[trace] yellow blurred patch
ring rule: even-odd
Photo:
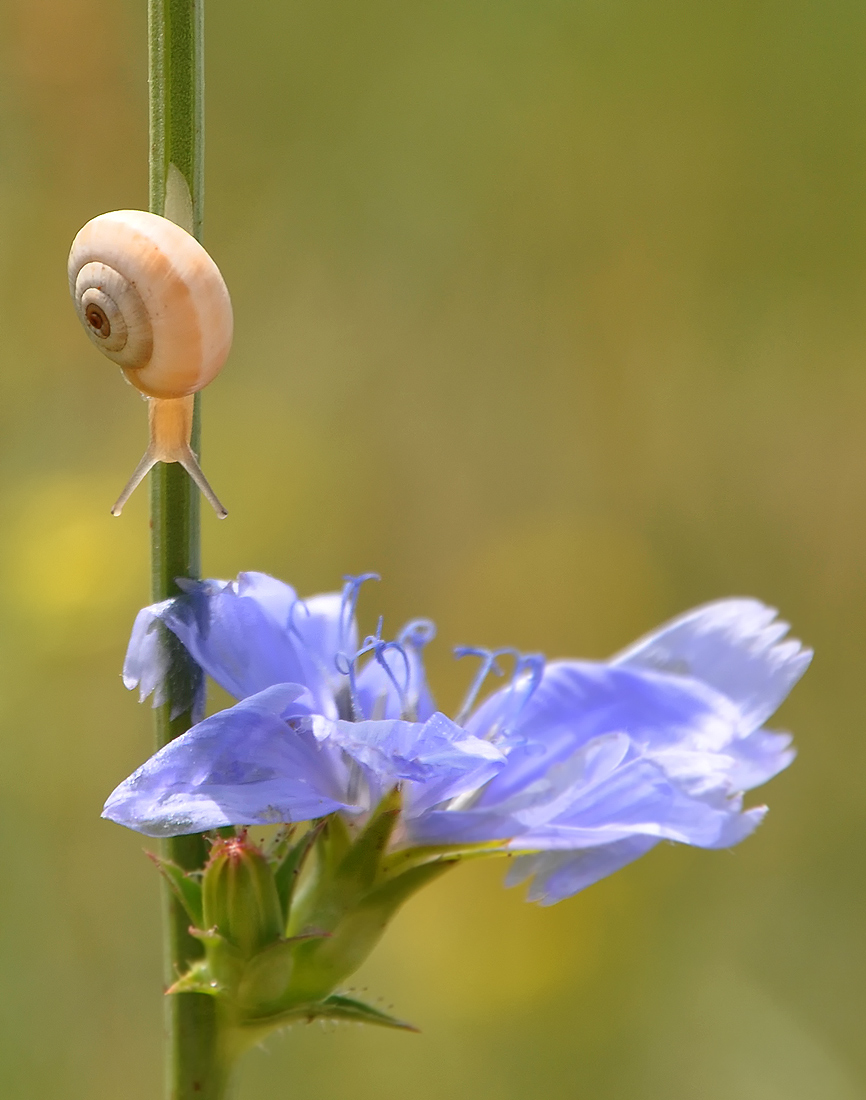
[[[98,617],[127,604],[139,592],[143,602],[147,592],[142,586],[147,574],[147,539],[138,516],[130,506],[130,514],[115,520],[108,511],[118,486],[110,479],[61,475],[22,488],[16,498],[6,504],[9,521],[4,542],[3,598],[7,605],[24,617],[52,621],[60,625],[65,618]]]
[[[371,983],[393,985],[392,974],[399,974],[401,1003],[425,1002],[443,1016],[476,1019],[499,1017],[509,1011],[525,1011],[563,991],[571,991],[588,983],[604,961],[611,890],[584,893],[578,901],[547,908],[526,904],[524,887],[506,891],[502,884],[509,865],[506,859],[491,859],[489,863],[474,863],[448,873],[443,880],[414,900],[390,929],[371,968],[381,969],[382,978],[368,973]],[[622,903],[623,884],[617,894],[617,902]]]

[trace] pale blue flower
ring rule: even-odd
[[[353,609],[359,581],[350,580],[343,592],[299,601],[291,588],[260,574],[242,574],[236,583],[211,582],[189,586],[187,595],[139,613],[125,668],[126,684],[159,694],[165,671],[153,626],[158,619],[174,632],[204,669],[242,702],[198,725],[158,753],[111,795],[104,815],[151,835],[169,835],[225,825],[307,820],[334,812],[363,817],[397,781],[405,792],[399,844],[467,847],[496,841],[515,855],[510,882],[531,878],[530,898],[548,903],[560,900],[630,862],[664,839],[709,848],[729,847],[754,831],[766,808],[743,809],[743,794],[785,768],[793,757],[789,736],[761,728],[808,665],[812,653],[790,640],[773,610],[753,600],[722,600],[680,617],[607,662],[556,661],[518,656],[510,683],[475,706],[484,679],[509,651],[462,650],[483,660],[466,702],[455,722],[436,712],[424,676],[422,650],[433,634],[430,623],[413,622],[391,643],[378,632],[358,649]]]

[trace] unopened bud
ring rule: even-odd
[[[283,914],[271,867],[261,850],[242,836],[216,840],[204,871],[202,895],[204,924],[207,929],[215,928],[221,936],[235,946],[246,959],[283,937],[284,931]]]

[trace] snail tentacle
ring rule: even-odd
[[[120,516],[123,508],[128,501],[134,491],[159,460],[153,453],[150,446],[143,456],[117,500],[112,507],[110,514],[116,517]]]
[[[213,509],[219,519],[227,519],[228,513],[217,497],[206,478],[193,451],[187,445],[184,455],[177,460],[194,482]]]

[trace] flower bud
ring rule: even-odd
[[[214,929],[248,959],[283,936],[285,922],[271,867],[261,850],[243,836],[216,840],[204,871],[202,888],[204,928]]]

